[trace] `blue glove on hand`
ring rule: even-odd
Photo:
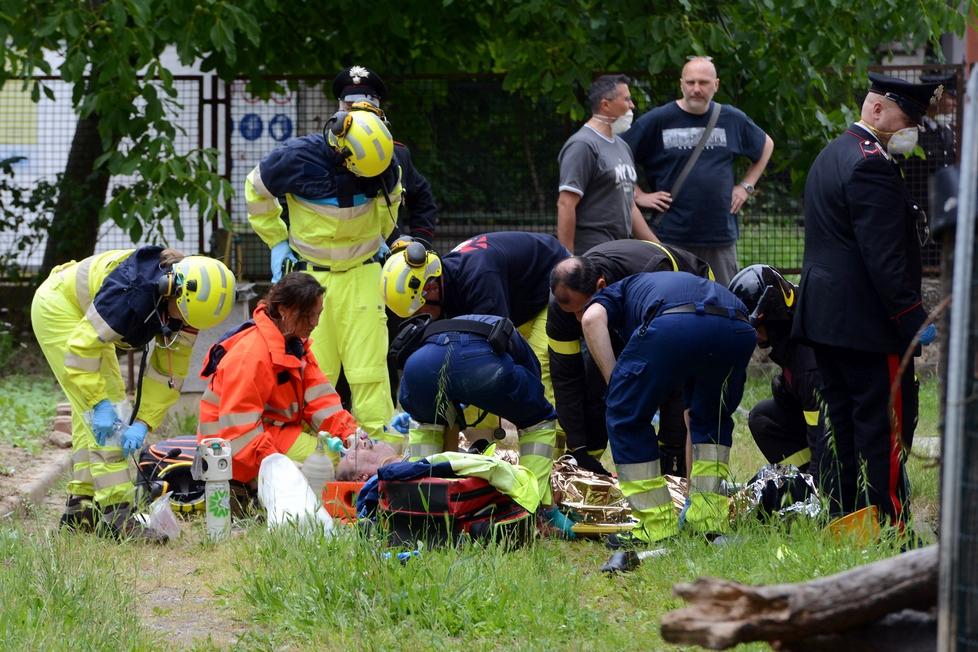
[[[927,326],[921,334],[919,340],[920,344],[925,346],[929,345],[936,339],[937,331],[936,326],[932,323]]]
[[[408,434],[409,432],[411,417],[407,412],[401,412],[394,416],[390,424],[390,428],[402,434]]]
[[[144,423],[138,420],[129,426],[123,435],[122,442],[123,455],[127,457],[141,448],[148,430],[148,426]]]
[[[388,245],[384,241],[380,246],[375,254],[372,259],[372,260],[381,264],[384,264],[391,251]]]
[[[92,410],[91,425],[96,441],[99,446],[104,446],[107,439],[112,433],[115,423],[118,419],[114,406],[108,399],[103,399],[96,404]]]
[[[271,264],[271,281],[273,284],[279,281],[283,273],[283,266],[286,260],[290,260],[294,263],[298,262],[298,259],[292,251],[288,241],[282,241],[272,247],[270,252]]]
[[[569,518],[565,515],[555,506],[545,508],[544,515],[547,521],[551,526],[560,531],[561,535],[568,539],[573,539],[577,537],[573,529],[574,521]]]

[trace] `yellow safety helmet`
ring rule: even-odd
[[[231,312],[235,300],[236,280],[233,274],[221,261],[205,256],[188,256],[173,265],[172,272],[175,278],[177,307],[186,324],[199,330],[210,328],[222,322]]]
[[[398,316],[406,318],[417,312],[425,303],[423,289],[430,279],[441,276],[442,272],[442,264],[437,254],[427,249],[419,242],[411,242],[405,247],[391,254],[384,266],[381,277],[381,293],[387,306]]]
[[[324,129],[328,144],[345,154],[344,165],[355,175],[363,177],[374,177],[383,173],[390,165],[392,161],[394,148],[393,139],[387,126],[381,117],[372,112],[364,110],[338,111],[327,122]]]

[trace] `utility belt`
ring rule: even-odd
[[[437,321],[428,325],[425,330],[422,342],[431,336],[448,332],[466,333],[484,336],[493,350],[499,356],[507,351],[511,340],[516,329],[510,319],[502,318],[492,324],[464,319],[450,319]]]
[[[499,355],[506,352],[516,331],[515,327],[509,319],[503,318],[492,324],[464,319],[449,319],[432,322],[430,315],[419,315],[404,322],[397,335],[389,345],[388,358],[395,362],[397,369],[403,369],[408,357],[422,345],[426,339],[432,336],[449,332],[475,334],[485,338],[495,353]]]
[[[675,314],[706,314],[720,316],[745,322],[749,324],[749,318],[740,310],[711,305],[705,305],[697,306],[697,304],[692,302],[657,311],[657,306],[652,306],[647,313],[644,321],[639,331],[640,335],[644,335],[650,323],[656,318],[664,315]]]
[[[720,307],[721,306],[707,305],[698,306],[691,302],[662,310],[655,315],[656,317],[671,314],[706,314],[726,317],[749,323],[749,319],[744,313],[737,309]]]
[[[287,274],[293,271],[304,271],[327,272],[333,271],[331,267],[318,265],[302,260],[294,262],[287,257],[283,263],[283,275]],[[365,265],[375,262],[373,258],[368,258],[360,264]]]

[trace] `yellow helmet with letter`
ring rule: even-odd
[[[409,317],[418,311],[425,303],[424,290],[425,284],[432,278],[440,277],[442,273],[442,265],[439,257],[434,252],[427,249],[422,243],[415,241],[400,249],[393,251],[383,267],[381,278],[381,293],[387,306],[400,317]]]
[[[337,111],[327,122],[324,129],[328,144],[345,154],[344,164],[353,174],[363,177],[374,177],[383,173],[390,165],[392,161],[394,148],[393,139],[387,126],[381,116],[366,110]]]
[[[173,265],[172,271],[175,278],[176,292],[176,305],[186,324],[199,330],[210,328],[222,322],[230,313],[235,301],[236,280],[233,274],[221,261],[205,256],[187,256]]]

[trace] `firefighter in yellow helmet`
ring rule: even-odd
[[[553,396],[547,351],[546,320],[550,294],[549,275],[554,266],[570,254],[553,236],[537,233],[515,232],[494,232],[471,237],[440,258],[417,241],[392,254],[385,264],[381,282],[381,293],[389,308],[403,318],[419,312],[450,319],[464,315],[485,315],[505,318],[511,321],[526,340],[540,364],[540,377],[546,399],[552,406]],[[520,438],[521,463],[541,478],[549,477],[553,458],[561,437],[555,420],[547,419],[541,423],[527,428]],[[413,428],[408,432],[411,446],[434,444],[437,437],[433,429]],[[498,425],[498,416],[492,415],[478,420],[479,411],[471,406],[466,411],[466,419],[473,427],[492,428]],[[549,487],[541,487],[543,504],[550,504]]]
[[[383,427],[394,413],[386,360],[388,338],[383,300],[377,293],[382,261],[389,250],[384,240],[393,231],[401,198],[400,171],[393,158],[393,140],[380,111],[355,104],[347,111],[339,111],[327,122],[323,133],[290,139],[264,157],[246,178],[245,191],[250,225],[271,250],[271,277],[276,283],[285,268],[300,270],[313,275],[325,290],[325,304],[318,325],[311,335],[311,349],[326,377],[335,382],[342,367],[351,387],[352,413],[372,437],[387,441],[400,451],[404,437]],[[288,205],[288,225],[282,218],[282,200]]]
[[[197,331],[218,325],[231,311],[235,298],[236,278],[221,262],[204,256],[186,256],[176,251],[153,245],[134,249],[109,251],[56,267],[35,293],[31,308],[32,327],[41,349],[72,407],[72,478],[68,484],[68,500],[60,525],[74,529],[91,529],[100,514],[102,526],[95,529],[121,538],[131,537],[163,543],[167,538],[145,529],[133,516],[134,487],[126,458],[140,449],[148,430],[159,426],[168,408],[178,399]],[[128,420],[116,407],[125,402],[124,385],[117,358],[117,349],[139,349],[156,340],[140,384],[138,407]]]

